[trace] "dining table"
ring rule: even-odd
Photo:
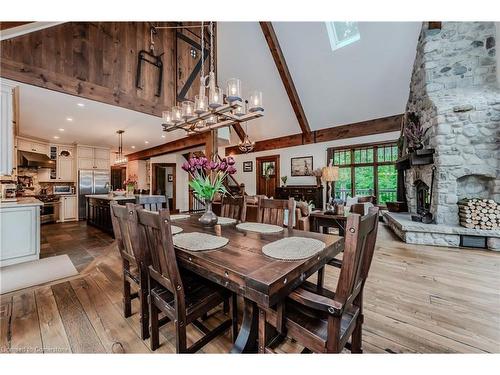
[[[299,286],[308,278],[323,267],[344,249],[344,238],[336,235],[318,233],[286,228],[279,232],[265,234],[238,229],[235,224],[226,225],[204,226],[198,221],[200,214],[192,214],[188,217],[173,221],[173,225],[181,227],[184,233],[197,232],[210,234],[227,238],[229,242],[223,247],[214,250],[200,251],[191,251],[176,247],[176,254],[180,266],[224,287],[242,297],[244,302],[242,323],[238,335],[232,348],[231,353],[257,352],[258,326],[258,314],[259,306],[265,308],[272,307],[282,302],[293,290]],[[262,251],[263,246],[286,237],[304,237],[320,240],[325,244],[324,248],[314,255],[305,259],[292,261],[276,259],[266,255]]]

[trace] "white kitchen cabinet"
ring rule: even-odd
[[[78,146],[77,150],[78,158],[78,170],[89,169],[108,170],[110,167],[109,149],[95,147],[83,146]]]
[[[40,142],[30,140],[21,138],[18,138],[17,143],[17,149],[22,151],[26,151],[38,153],[45,154],[50,157],[50,148],[49,144],[47,144]]]
[[[31,204],[27,204],[22,202],[4,203],[0,204],[0,267],[33,260],[39,259],[40,249],[40,208],[41,202],[38,201]]]
[[[13,169],[15,168],[14,161],[14,125],[13,102],[14,101],[13,92],[14,87],[6,84],[2,81],[0,81],[1,96],[0,103],[0,175],[13,175],[14,173]]]
[[[78,212],[77,207],[77,196],[61,196],[60,201],[60,206],[59,221],[61,222],[78,220],[77,219]]]
[[[59,157],[57,161],[57,180],[60,181],[68,181],[72,182],[75,181],[74,170],[74,159],[72,158],[63,158]]]

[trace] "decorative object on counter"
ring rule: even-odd
[[[312,175],[316,178],[316,186],[319,187],[322,185],[322,179],[321,181],[322,175],[322,169],[320,168],[318,168],[312,171]]]
[[[326,166],[328,167],[323,167],[322,172],[322,178],[326,183],[326,194],[327,198],[326,201],[328,204],[331,200],[331,183],[337,181],[339,178],[339,168],[335,166]]]
[[[134,191],[137,185],[137,176],[135,175],[131,175],[128,179],[124,181],[124,185],[126,186],[126,191],[128,196],[130,196],[134,195]]]
[[[283,184],[283,187],[286,187],[288,177],[287,176],[283,176],[282,175],[281,180]]]
[[[291,176],[311,176],[313,171],[313,156],[308,156],[306,157],[301,157],[291,158]]]
[[[416,151],[414,150],[419,150],[423,148],[423,139],[425,132],[423,129],[419,119],[417,115],[413,112],[408,112],[406,116],[407,123],[404,129],[404,133],[407,139],[408,148],[407,148],[409,153]]]
[[[317,239],[300,237],[287,237],[268,244],[262,247],[262,252],[266,255],[272,258],[291,261],[306,259],[312,257],[325,248],[325,243]]]
[[[122,190],[116,190],[112,192],[114,196],[124,196],[127,192],[128,191]]]
[[[224,105],[222,91],[216,86],[213,33],[213,21],[206,25],[201,21],[200,66],[200,85],[199,94],[195,96],[194,104],[189,101],[184,101],[180,113],[178,106],[163,112],[163,130],[168,132],[183,128],[189,134],[200,133],[214,130],[223,127],[246,122],[263,116],[262,92],[257,91],[250,94],[250,101],[242,100],[241,80],[234,78],[228,79],[225,101]],[[210,60],[209,73],[205,76],[205,29],[208,25],[210,40]],[[244,150],[253,149],[253,143],[248,140],[248,135],[242,143]],[[167,26],[154,29],[169,29],[178,27]]]
[[[244,162],[243,163],[243,172],[252,172],[253,170],[253,162],[251,161],[246,161]]]
[[[223,196],[228,193],[224,183],[225,179],[230,175],[236,174],[235,162],[234,158],[230,157],[224,158],[220,161],[216,161],[210,160],[205,157],[193,157],[182,165],[182,169],[189,173],[192,179],[188,182],[197,198],[201,200],[205,203],[205,213],[198,219],[201,223],[208,226],[214,226],[217,222],[217,217],[212,210],[212,203],[216,194]]]
[[[174,236],[173,239],[174,246],[187,250],[192,251],[201,251],[214,250],[225,246],[229,241],[227,238],[199,232],[191,232],[189,233],[182,233]]]

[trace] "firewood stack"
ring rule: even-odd
[[[467,228],[490,230],[500,228],[500,204],[491,199],[472,198],[474,199],[463,199],[458,202],[459,210],[460,224]]]

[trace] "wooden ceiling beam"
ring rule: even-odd
[[[0,31],[1,31],[24,25],[31,23],[33,22],[2,22],[4,21],[0,22]]]
[[[307,144],[324,142],[341,139],[353,138],[363,136],[385,133],[395,131],[400,131],[403,114],[371,120],[350,124],[332,127],[311,132],[307,138],[305,134],[300,133],[256,142],[253,152],[257,152],[297,146]],[[225,149],[225,154],[230,155],[243,154],[236,146],[232,146]]]
[[[244,140],[245,136],[245,132],[241,125],[242,124],[237,123],[232,125],[233,128],[240,139],[242,141]]]
[[[271,22],[259,22],[277,69],[279,73],[293,109],[297,118],[300,127],[303,134],[311,133],[311,130],[295,86],[277,37]]]

